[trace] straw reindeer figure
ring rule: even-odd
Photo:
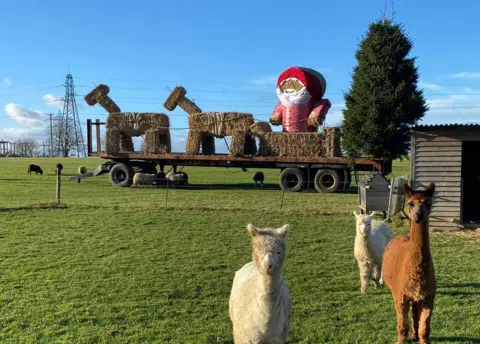
[[[403,188],[408,204],[408,214],[410,221],[410,232],[408,236],[402,236],[392,239],[385,249],[382,269],[384,281],[393,296],[397,318],[397,344],[404,344],[408,335],[408,320],[409,306],[412,314],[412,327],[411,340],[419,340],[420,344],[430,344],[430,324],[436,291],[436,280],[429,242],[429,218],[432,206],[432,200],[435,189],[435,184],[431,183],[425,190],[413,190],[405,183]]]

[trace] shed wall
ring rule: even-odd
[[[455,224],[450,221],[453,219],[461,221],[462,187],[461,170],[462,172],[462,142],[460,138],[453,135],[449,135],[438,133],[412,132],[412,141],[411,176],[413,188],[426,188],[430,182],[435,182],[436,188],[432,210],[430,217],[430,228],[447,229],[453,229],[457,228]]]

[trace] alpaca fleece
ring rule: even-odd
[[[408,319],[409,307],[412,314],[412,329],[411,340],[419,340],[419,344],[430,344],[430,325],[436,292],[436,281],[434,267],[429,244],[429,219],[432,203],[432,199],[436,184],[431,183],[425,191],[414,191],[406,183],[403,188],[408,202],[408,213],[410,220],[410,232],[408,236],[401,236],[394,239],[388,244],[385,251],[382,271],[385,283],[390,290],[394,301],[397,318],[397,344],[405,344],[408,334]]]
[[[282,275],[285,258],[285,238],[290,228],[289,224],[277,229],[268,228],[260,229],[250,224],[247,227],[252,239],[252,262],[247,263],[239,270],[235,274],[229,302],[229,313],[233,328],[234,344],[284,344],[288,335],[292,308],[292,303],[288,288],[283,279]]]

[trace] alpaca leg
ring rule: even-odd
[[[361,288],[361,293],[364,294],[366,293],[368,287],[368,283],[370,278],[371,270],[369,264],[366,262],[360,262],[358,263],[360,272]]]
[[[381,275],[381,265],[377,264],[374,264],[373,270],[372,277],[373,282],[376,288],[379,287],[380,283]]]
[[[433,296],[430,300],[426,300],[419,304],[419,322],[418,326],[419,342],[421,344],[431,344],[429,337],[430,337],[430,325],[433,309],[434,300]]]
[[[417,302],[412,302],[411,304],[411,308],[410,308],[412,316],[412,327],[411,331],[412,331],[410,339],[413,341],[417,341],[419,339],[418,334],[419,322],[420,310],[419,303]]]
[[[407,302],[397,301],[395,301],[395,306],[397,318],[397,340],[396,344],[404,344],[406,341],[408,333],[408,306],[409,306]]]

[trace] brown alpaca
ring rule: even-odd
[[[412,190],[406,183],[403,188],[408,204],[408,214],[410,221],[410,232],[408,236],[400,236],[391,240],[387,246],[384,253],[382,270],[384,281],[393,296],[397,318],[397,344],[405,344],[408,334],[408,315],[410,307],[412,315],[412,329],[411,340],[419,340],[420,344],[430,344],[430,324],[436,291],[436,281],[433,262],[430,251],[429,240],[429,217],[432,205],[432,199],[435,189],[435,184],[431,183],[424,191]]]

